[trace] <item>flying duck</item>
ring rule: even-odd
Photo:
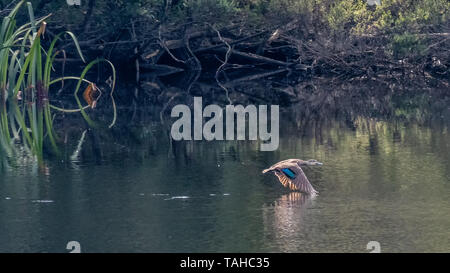
[[[318,193],[313,187],[309,181],[300,166],[316,166],[324,164],[314,159],[306,160],[308,161],[297,159],[288,159],[279,162],[273,165],[267,169],[263,170],[262,173],[273,172],[278,178],[280,182],[283,186],[295,191],[299,191],[309,195],[315,195]]]

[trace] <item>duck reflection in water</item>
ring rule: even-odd
[[[272,202],[263,206],[263,213],[264,233],[272,237],[271,242],[277,242],[277,251],[286,252],[300,251],[302,246],[295,242],[304,234],[303,227],[305,222],[304,217],[307,210],[312,204],[315,197],[307,194],[296,191],[281,195],[279,198]]]

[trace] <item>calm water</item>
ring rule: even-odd
[[[79,241],[83,252],[368,252],[365,247],[369,241],[380,241],[382,252],[450,252],[450,138],[446,122],[422,126],[411,123],[385,122],[375,119],[359,117],[354,119],[353,125],[329,118],[325,121],[300,125],[283,121],[279,151],[273,152],[259,152],[259,143],[250,141],[228,142],[187,142],[170,144],[163,128],[155,119],[141,120],[126,130],[120,127],[112,131],[88,135],[79,161],[48,162],[45,171],[40,171],[32,167],[21,167],[4,171],[0,175],[0,252],[68,252],[65,245],[70,241]],[[272,175],[262,175],[261,170],[280,160],[289,158],[317,159],[325,165],[304,170],[320,194],[313,200],[284,189]],[[65,149],[70,154],[82,132],[79,128],[72,131],[73,144]]]

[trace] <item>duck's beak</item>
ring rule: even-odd
[[[324,164],[321,162],[315,161],[313,162],[308,162],[304,165],[302,166],[311,167],[317,166],[321,166]]]
[[[321,166],[324,164],[322,162],[314,161],[316,162],[311,162],[305,166],[311,166],[309,167],[317,166]]]

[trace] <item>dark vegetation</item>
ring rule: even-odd
[[[77,34],[81,48],[87,51],[91,58],[100,56],[113,60],[115,64],[128,64],[121,67],[129,71],[129,65],[137,61],[141,72],[152,71],[161,75],[184,70],[216,71],[220,67],[219,73],[212,75],[220,77],[220,81],[226,81],[223,70],[228,74],[245,68],[258,70],[261,66],[273,72],[280,69],[298,71],[307,70],[312,77],[340,77],[344,79],[356,77],[377,78],[381,80],[406,76],[421,77],[440,80],[448,78],[450,31],[450,3],[445,0],[384,0],[380,6],[368,6],[364,0],[339,1],[325,0],[133,0],[126,1],[112,0],[84,0],[81,6],[68,6],[65,1],[32,0],[40,16],[50,14],[48,31],[49,37],[65,29]],[[73,42],[62,46],[67,51],[69,60],[74,58]]]
[[[155,89],[164,89],[165,84],[154,77],[184,72],[183,87],[187,93],[203,92],[210,88],[219,88],[226,94],[232,93],[236,84],[270,76],[289,75],[292,82],[326,78],[337,79],[341,81],[352,79],[371,81],[388,86],[396,83],[414,81],[422,87],[449,88],[450,42],[450,3],[446,0],[383,0],[380,5],[368,5],[365,0],[304,0],[300,1],[288,0],[84,0],[81,6],[70,6],[64,1],[33,0],[40,17],[51,13],[47,34],[51,37],[65,29],[76,34],[80,42],[80,46],[89,59],[101,57],[111,60],[119,69],[126,72],[132,81],[136,81],[151,93],[161,94]],[[80,62],[73,43],[60,44],[67,54],[66,62]],[[288,101],[297,99],[282,91],[281,96]],[[202,86],[197,85],[198,81],[207,83]],[[5,9],[7,0],[0,7]]]

